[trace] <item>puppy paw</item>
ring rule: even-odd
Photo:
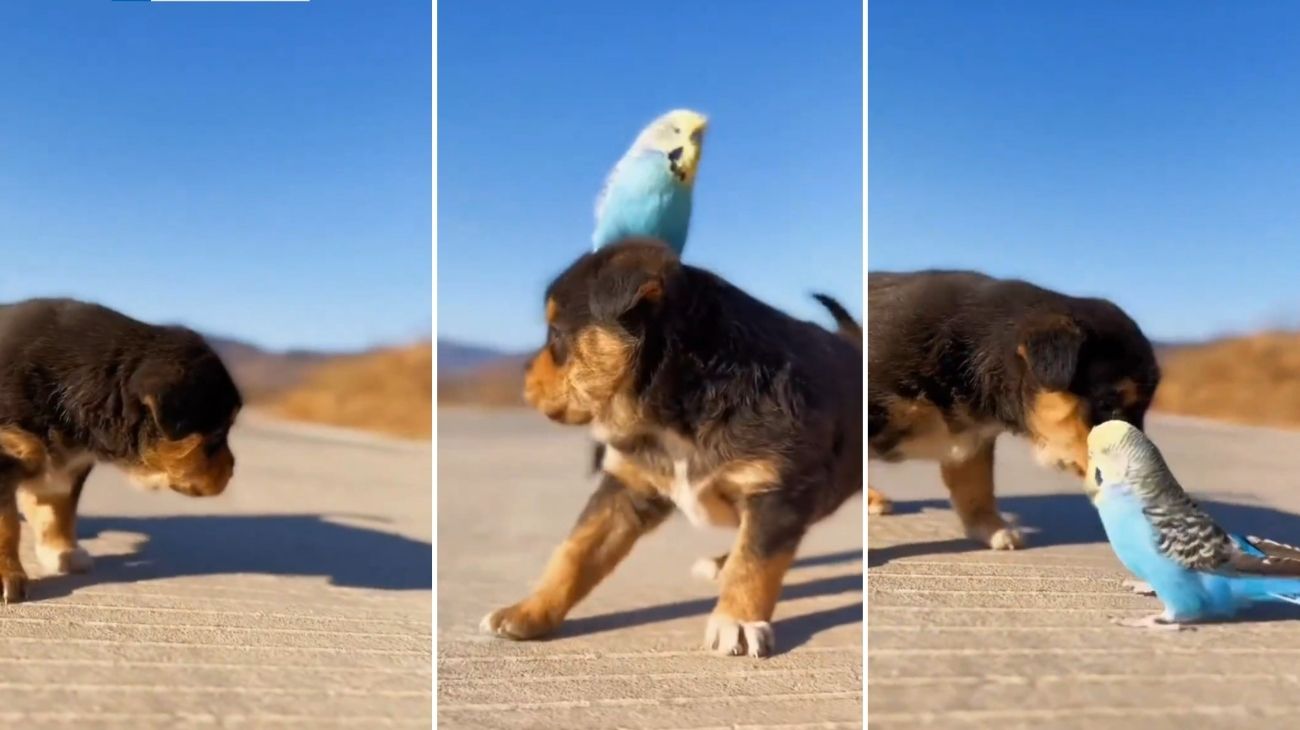
[[[0,592],[5,605],[20,603],[26,599],[28,578],[23,571],[19,570],[0,574]]]
[[[529,601],[525,600],[513,605],[496,610],[484,616],[479,625],[480,630],[488,634],[513,640],[528,640],[541,637],[551,632],[559,625],[559,621],[551,618],[550,614]]]
[[[991,549],[998,550],[1012,550],[1024,547],[1025,542],[1022,534],[1014,528],[1008,526],[995,531],[988,539],[988,543]]]
[[[93,566],[93,559],[85,549],[80,547],[68,549],[55,549],[47,548],[38,545],[36,549],[36,556],[39,564],[46,574],[57,574],[84,573],[90,571]]]
[[[720,573],[725,562],[725,556],[721,558],[699,558],[691,565],[691,574],[692,576],[705,581],[715,581]]]
[[[868,488],[867,511],[869,515],[885,515],[893,512],[893,504],[891,500],[878,491]]]
[[[998,519],[998,522],[967,526],[966,532],[969,538],[984,543],[994,550],[1014,550],[1024,547],[1025,540],[1021,532],[1014,527]]]
[[[774,629],[769,621],[741,621],[724,614],[714,612],[709,618],[706,629],[705,648],[726,656],[747,656],[760,658],[769,656],[773,651],[775,643]]]

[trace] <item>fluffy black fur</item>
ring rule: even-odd
[[[178,440],[192,434],[213,434],[209,449],[224,448],[225,428],[243,401],[224,364],[199,334],[181,327],[161,327],[142,323],[105,307],[67,299],[35,299],[0,307],[0,425],[14,426],[47,439],[57,438],[66,446],[91,451],[100,461],[133,462],[145,447],[162,439]],[[149,398],[157,405],[157,419],[146,404]]]

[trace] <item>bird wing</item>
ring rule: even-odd
[[[1229,535],[1232,545],[1232,549],[1229,556],[1229,564],[1231,568],[1242,573],[1268,575],[1300,576],[1300,547],[1289,545],[1255,536]]]
[[[1159,500],[1146,500],[1142,511],[1155,529],[1159,552],[1182,566],[1192,570],[1219,571],[1229,564],[1236,549],[1235,544],[1229,535],[1180,488],[1174,492],[1163,494]]]

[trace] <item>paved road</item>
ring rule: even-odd
[[[1029,549],[1008,554],[976,549],[962,539],[933,464],[871,465],[871,482],[900,502],[900,515],[870,518],[868,546],[868,689],[869,727],[888,730],[925,727],[1053,730],[1057,728],[1159,729],[1295,727],[1300,709],[1300,620],[1274,620],[1201,628],[1194,632],[1143,632],[1112,625],[1107,617],[1157,612],[1156,599],[1130,595],[1119,586],[1126,574],[1110,552],[1094,512],[1072,480],[1034,467],[1023,444],[1006,438],[999,445],[998,479],[1002,508],[1036,530]],[[1227,527],[1300,542],[1300,434],[1157,417],[1149,429],[1183,484]],[[1296,613],[1269,612],[1264,619],[1297,619]]]
[[[859,728],[862,724],[862,505],[857,499],[812,532],[787,583],[786,596],[777,609],[778,656],[765,660],[717,657],[698,649],[717,589],[688,575],[693,558],[726,550],[730,535],[722,530],[698,531],[677,517],[639,544],[627,561],[576,610],[560,636],[546,642],[515,643],[478,634],[477,625],[484,612],[522,598],[556,544],[564,536],[595,483],[585,475],[591,459],[584,431],[551,425],[534,413],[443,410],[438,415],[438,719],[440,728],[602,728],[762,728],[766,729]]]
[[[37,579],[30,602],[0,609],[0,719],[21,728],[354,728],[429,727],[431,723],[431,563],[429,445],[380,439],[338,431],[280,424],[247,413],[231,438],[239,461],[235,478],[225,495],[207,500],[135,490],[110,468],[97,469],[87,486],[78,533],[98,563],[90,577]],[[25,534],[23,561],[34,578],[39,573]]]

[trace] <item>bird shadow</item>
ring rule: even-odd
[[[717,603],[716,597],[680,601],[568,620],[550,639],[569,638],[698,616],[705,616],[711,613]],[[862,621],[863,605],[859,600],[855,605],[845,606],[787,618],[775,622],[774,627],[778,637],[778,655],[804,644],[820,632],[843,625]],[[844,593],[861,592],[863,588],[863,573],[859,571],[853,574],[815,579],[785,586],[781,593],[781,602],[806,598],[832,596]],[[862,555],[860,551],[846,551],[846,553],[809,558],[807,564],[819,565],[847,561],[850,554]]]
[[[133,552],[116,555],[96,555],[93,572],[83,575],[49,576],[33,583],[34,599],[59,597],[91,584],[128,583],[168,578],[236,574],[253,574],[326,578],[333,586],[398,591],[432,589],[432,544],[379,530],[334,522],[330,518],[343,517],[381,523],[385,520],[347,515],[279,514],[226,516],[82,517],[77,521],[80,539],[93,539],[105,533],[137,533],[143,539]]]

